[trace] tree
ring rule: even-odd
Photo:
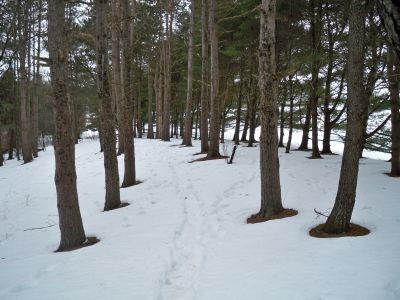
[[[208,151],[207,158],[216,158],[221,156],[219,152],[219,139],[220,117],[219,73],[219,52],[217,31],[216,10],[216,0],[210,0],[208,10],[209,8],[209,20],[210,44],[211,53],[210,58],[211,68],[210,77],[211,81],[210,114],[210,143]]]
[[[278,86],[277,82],[275,44],[275,32],[276,0],[263,0],[261,6],[259,53],[259,79],[260,101],[261,134],[260,139],[260,156],[261,178],[261,207],[259,213],[251,217],[248,221],[251,222],[253,218],[269,219],[284,210],[281,198],[281,191],[279,169],[278,144],[277,127],[278,118],[277,113],[278,109],[277,104],[277,90]]]
[[[362,148],[363,140],[363,121],[368,113],[368,104],[369,100],[366,96],[366,92],[363,86],[363,64],[365,56],[364,48],[365,46],[365,21],[367,9],[365,1],[361,0],[352,0],[350,4],[349,19],[349,25],[348,48],[349,49],[347,78],[348,88],[348,101],[346,135],[339,182],[338,189],[334,206],[323,228],[326,233],[335,234],[346,233],[349,229],[352,212],[355,203],[356,191],[359,167],[360,152]]]
[[[209,53],[208,30],[208,19],[207,15],[208,9],[207,0],[201,0],[201,33],[202,49],[202,53],[201,86],[201,102],[200,100],[201,112],[200,132],[201,140],[201,153],[208,153],[209,148],[208,141],[208,113],[209,115],[208,103],[209,87],[208,89],[209,71]]]
[[[392,45],[397,54],[397,55],[400,60],[400,4],[398,0],[377,0],[378,11],[381,19],[385,27]]]
[[[95,0],[96,20],[96,43],[97,65],[97,76],[98,94],[101,105],[100,111],[103,137],[103,146],[105,177],[105,188],[106,192],[104,209],[105,211],[117,208],[121,205],[120,197],[119,182],[118,163],[116,153],[116,137],[113,119],[112,99],[111,98],[109,81],[107,41],[106,22],[106,15],[108,8],[108,0]]]
[[[193,90],[193,51],[194,19],[195,13],[194,4],[194,0],[192,0],[191,3],[190,22],[188,34],[188,67],[187,86],[186,109],[185,117],[186,115],[183,143],[183,145],[188,146],[192,146],[192,122]]]
[[[65,4],[65,0],[48,0],[48,40],[49,60],[54,109],[55,119],[55,134],[54,138],[55,156],[55,182],[57,194],[57,204],[59,216],[59,225],[61,232],[61,240],[57,251],[63,251],[72,249],[80,246],[85,242],[86,238],[80,213],[76,181],[75,156],[75,148],[71,130],[72,126],[67,84],[68,60],[68,53],[65,47],[66,43]]]
[[[131,81],[132,79],[132,58],[131,39],[132,37],[130,33],[132,29],[131,27],[130,10],[129,0],[121,0],[122,20],[122,54],[123,76],[123,111],[124,155],[124,177],[122,187],[128,187],[136,184],[136,177],[134,144],[133,123],[133,110],[132,106],[133,100],[133,94]]]

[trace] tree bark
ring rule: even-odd
[[[211,82],[210,113],[210,143],[208,151],[207,157],[210,158],[220,157],[219,148],[219,141],[220,119],[220,106],[219,83],[219,56],[218,39],[217,32],[216,9],[216,0],[209,0],[209,21],[210,43],[210,61],[211,67],[210,78]]]
[[[348,46],[349,50],[347,79],[348,85],[348,105],[346,135],[340,175],[338,190],[334,206],[323,228],[326,233],[338,234],[346,232],[349,228],[351,217],[355,202],[360,156],[359,154],[362,147],[363,135],[363,120],[368,112],[368,103],[369,99],[363,86],[363,64],[365,56],[364,45],[365,47],[365,29],[366,5],[364,0],[352,0],[350,4]]]
[[[311,20],[311,28],[312,50],[312,75],[310,97],[312,120],[312,153],[311,158],[316,159],[321,158],[318,143],[318,98],[319,100],[318,91],[319,79],[318,77],[320,65],[320,61],[319,57],[321,49],[321,38],[322,8],[322,4],[320,0],[310,0],[310,11],[312,15]]]
[[[153,79],[151,73],[149,69],[148,78],[148,115],[147,117],[148,121],[148,125],[147,138],[150,139],[154,139],[153,119]]]
[[[28,85],[29,81],[27,67],[26,68],[27,47],[29,42],[28,35],[29,37],[28,20],[28,3],[24,3],[24,18],[19,22],[23,22],[20,30],[22,30],[21,39],[21,43],[19,47],[20,69],[20,120],[22,152],[24,163],[28,163],[32,161],[32,151],[30,131],[30,124],[31,126],[29,109],[30,105],[28,93]]]
[[[192,118],[193,96],[193,46],[194,24],[195,11],[194,4],[194,0],[191,0],[191,4],[190,23],[188,35],[189,42],[188,43],[188,66],[187,89],[186,105],[185,122],[185,126],[183,136],[183,145],[188,146],[192,146]]]
[[[397,54],[398,59],[400,59],[400,4],[398,0],[377,0],[377,4],[378,10],[381,20],[384,25],[390,39],[391,43]]]
[[[58,251],[65,251],[81,245],[85,242],[86,238],[81,217],[79,206],[76,180],[75,157],[75,145],[72,136],[71,127],[72,129],[70,106],[68,102],[68,90],[67,86],[68,70],[68,53],[65,47],[66,43],[65,4],[65,0],[48,0],[48,41],[50,72],[53,95],[55,126],[54,144],[55,162],[56,167],[55,174],[55,182],[57,194],[57,204],[59,216],[59,225],[61,233],[61,239]]]
[[[122,53],[123,75],[123,115],[124,149],[124,178],[121,187],[125,188],[136,184],[135,153],[134,147],[133,120],[133,115],[132,102],[133,94],[131,82],[132,78],[132,55],[131,42],[130,9],[129,0],[121,0],[122,20]]]
[[[399,111],[400,107],[399,91],[400,71],[400,65],[396,55],[393,49],[389,46],[388,55],[388,66],[387,64],[389,89],[391,101],[391,125],[392,129],[391,136],[392,143],[391,162],[391,169],[390,176],[400,176],[400,115]]]
[[[118,130],[118,155],[124,154],[124,147],[123,140],[124,142],[123,121],[123,107],[122,86],[121,77],[122,79],[121,68],[121,60],[120,55],[121,49],[120,44],[121,40],[120,27],[121,23],[120,14],[120,1],[111,1],[112,11],[111,37],[112,41],[112,58],[112,93],[116,106],[117,113],[116,114],[117,118]]]
[[[278,119],[277,113],[278,109],[277,104],[277,80],[275,50],[275,30],[276,0],[263,0],[261,5],[259,59],[259,78],[260,100],[261,133],[260,142],[261,191],[261,208],[258,215],[264,218],[268,218],[277,213],[281,212],[283,209],[281,198],[281,193],[279,169],[278,144],[277,127]]]
[[[209,59],[208,22],[208,18],[207,14],[208,10],[207,0],[202,0],[201,22],[202,26],[201,37],[202,35],[202,60],[201,83],[201,101],[200,105],[201,109],[200,134],[201,142],[201,153],[208,153],[209,148],[208,139],[209,139],[208,132],[208,126],[209,104],[208,100],[209,92]]]
[[[112,100],[110,90],[110,86],[108,78],[108,60],[106,22],[106,16],[108,8],[108,0],[95,0],[96,20],[96,43],[97,65],[97,82],[98,96],[101,104],[100,111],[100,115],[103,131],[104,162],[105,176],[105,188],[106,192],[104,210],[106,211],[117,208],[121,205],[120,196],[119,181],[118,164],[116,152],[116,136],[113,119]]]

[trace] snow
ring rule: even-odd
[[[101,240],[98,244],[72,252],[55,253],[59,240],[58,221],[54,181],[54,154],[51,147],[32,163],[23,165],[16,161],[8,161],[0,170],[0,300],[33,299],[173,299],[400,299],[400,235],[398,231],[400,224],[400,180],[382,174],[390,169],[388,162],[364,158],[361,162],[357,198],[352,221],[370,229],[372,234],[362,237],[351,237],[336,239],[316,239],[308,235],[309,229],[325,220],[314,213],[314,208],[327,213],[332,208],[337,188],[341,156],[326,156],[321,160],[309,160],[304,152],[280,153],[282,194],[285,207],[297,209],[300,213],[295,217],[247,226],[245,220],[249,215],[258,211],[260,203],[259,148],[238,147],[233,165],[228,165],[222,160],[188,163],[199,150],[199,142],[192,148],[170,147],[181,142],[177,140],[167,143],[155,140],[136,139],[136,158],[138,179],[144,183],[121,191],[122,200],[131,203],[127,207],[102,213],[104,197],[104,174],[102,157],[97,140],[85,140],[76,146],[76,158],[80,204],[86,234],[96,236]],[[120,173],[122,179],[123,157],[119,157]],[[23,231],[27,229],[50,226],[43,229]]]

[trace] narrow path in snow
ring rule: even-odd
[[[177,196],[182,202],[184,216],[182,221],[175,234],[173,245],[171,252],[171,263],[165,274],[165,279],[160,291],[159,299],[194,299],[194,286],[198,272],[203,262],[205,250],[204,213],[200,200],[193,188],[191,181],[185,174],[180,174],[172,162],[168,163],[175,186]]]

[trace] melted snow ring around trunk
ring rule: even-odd
[[[268,221],[273,220],[281,219],[285,218],[292,217],[298,214],[298,211],[293,209],[284,209],[280,212],[267,217],[265,216],[260,215],[260,213],[254,214],[247,218],[247,224],[254,224]]]
[[[356,224],[350,223],[349,229],[346,232],[337,234],[332,233],[328,233],[323,230],[325,224],[321,224],[313,228],[309,231],[310,236],[317,238],[330,238],[347,237],[351,237],[364,236],[369,234],[370,230],[362,226]]]

